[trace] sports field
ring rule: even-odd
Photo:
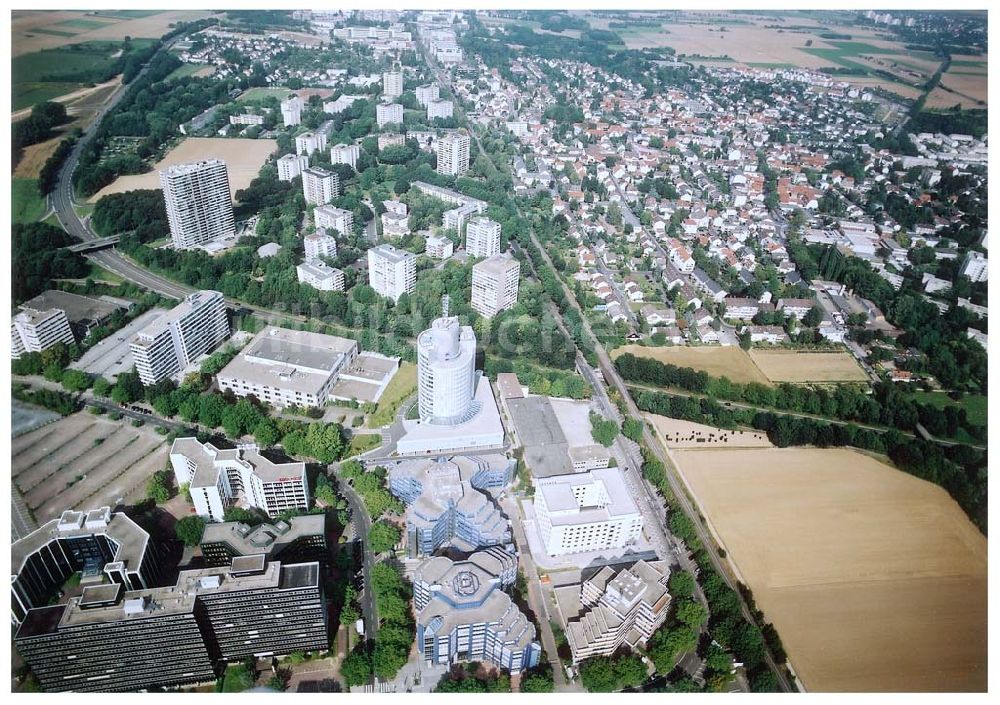
[[[748,352],[751,359],[762,373],[772,382],[808,383],[813,382],[865,382],[867,377],[853,356],[847,352],[808,352],[752,349]]]
[[[92,196],[87,202],[95,203],[105,195],[140,189],[160,189],[159,171],[169,166],[213,158],[221,159],[226,163],[231,193],[234,198],[237,191],[246,188],[258,174],[262,165],[277,148],[277,141],[260,139],[194,138],[187,138],[171,151],[146,174],[122,176]]]
[[[753,382],[769,384],[769,380],[744,351],[737,346],[712,346],[694,347],[682,346],[660,347],[647,347],[636,345],[627,345],[613,351],[611,355],[613,359],[627,352],[639,357],[647,357],[669,364],[701,370],[715,377],[727,376],[731,381],[744,383]]]
[[[808,691],[818,692],[910,692],[985,691],[987,684],[987,541],[944,490],[865,455],[849,449],[767,449],[670,451],[683,477],[741,580],[751,588],[757,605],[775,625],[795,671]]]

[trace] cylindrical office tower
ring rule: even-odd
[[[471,326],[460,326],[457,317],[442,317],[434,320],[430,328],[422,332],[417,340],[418,360],[418,393],[419,415],[422,421],[439,425],[453,425],[467,420],[472,416],[474,395],[476,338]]]

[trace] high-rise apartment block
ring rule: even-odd
[[[301,122],[301,114],[304,104],[301,98],[296,95],[294,95],[281,102],[280,106],[284,125],[285,127],[298,126]]]
[[[301,283],[322,291],[345,291],[345,276],[342,270],[331,266],[321,261],[306,261],[296,266],[297,280]]]
[[[325,205],[340,195],[340,189],[339,176],[335,173],[327,171],[318,167],[311,167],[302,171],[302,179],[304,196],[307,204],[320,205]]]
[[[234,236],[235,224],[226,164],[217,158],[199,162],[172,166],[160,172],[160,180],[163,191],[173,245],[178,249],[188,249],[213,240]]]
[[[25,308],[13,316],[11,329],[12,337],[12,358],[17,359],[26,353],[41,352],[59,343],[70,345],[75,342],[74,336],[65,312],[60,309],[51,309],[43,311]]]
[[[404,112],[402,104],[387,104],[381,103],[376,106],[376,118],[377,126],[381,128],[388,124],[395,124],[402,125]]]
[[[422,86],[418,86],[415,90],[416,99],[419,105],[426,107],[428,103],[438,100],[440,96],[440,89],[438,83],[431,83]]]
[[[382,73],[383,95],[390,98],[400,97],[403,92],[403,75],[401,71],[391,71]]]
[[[337,255],[337,246],[335,238],[320,232],[309,234],[304,239],[305,257],[305,261],[311,263],[317,263],[323,258],[335,258]]]
[[[405,203],[393,200],[387,200],[382,202],[386,211],[381,215],[382,229],[382,233],[384,237],[391,239],[398,239],[410,234],[408,207]]]
[[[471,293],[471,307],[485,318],[490,318],[502,311],[513,307],[517,301],[519,278],[519,262],[507,253],[493,256],[474,265],[472,274]]]
[[[140,379],[144,385],[152,385],[183,370],[200,356],[210,351],[229,336],[230,332],[223,295],[219,292],[206,290],[188,295],[185,300],[135,335],[129,345]]]
[[[641,534],[643,522],[641,515],[619,468],[605,468],[586,472],[540,478],[535,478],[535,505],[538,529],[546,552],[553,556],[626,547],[634,544]]]
[[[960,275],[968,277],[973,282],[982,282],[988,280],[988,257],[977,251],[970,251],[965,258],[961,266]]]
[[[454,249],[454,245],[452,241],[443,235],[431,235],[426,238],[426,246],[425,251],[428,257],[435,259],[446,259],[452,256]]]
[[[471,257],[484,258],[491,257],[500,253],[501,239],[501,224],[486,217],[473,217],[468,222],[466,229],[466,253]]]
[[[411,293],[415,290],[416,274],[416,255],[407,251],[398,249],[389,244],[383,244],[368,250],[368,263],[369,285],[379,294],[397,302],[403,293]]]
[[[446,119],[453,117],[454,110],[452,100],[438,100],[427,102],[426,108],[428,122],[438,118]]]
[[[580,602],[583,610],[579,617],[568,619],[566,634],[572,653],[574,663],[596,656],[609,656],[626,643],[632,647],[643,646],[666,619],[671,599],[667,586],[670,573],[668,565],[660,561],[650,562],[640,561],[631,567],[617,572],[607,565],[581,584]]]
[[[353,213],[352,211],[331,206],[318,206],[313,211],[314,223],[317,229],[332,230],[339,232],[343,237],[351,234],[353,226]]]
[[[461,175],[469,170],[471,141],[469,135],[460,133],[453,133],[439,139],[437,145],[437,172],[444,175]]]
[[[330,149],[330,156],[331,164],[347,164],[356,169],[357,160],[360,155],[360,149],[358,145],[341,143],[336,145]]]
[[[291,181],[309,167],[309,160],[307,156],[303,155],[298,155],[288,154],[281,157],[276,161],[278,172],[278,177],[280,181]]]
[[[316,151],[322,151],[326,149],[327,143],[327,136],[323,131],[317,132],[306,132],[300,135],[296,136],[295,141],[297,154],[302,155],[310,156]]]
[[[209,443],[202,444],[196,438],[177,438],[171,446],[170,459],[177,485],[187,484],[197,514],[215,521],[222,521],[226,508],[233,505],[240,494],[247,506],[260,509],[270,516],[276,516],[286,510],[307,510],[310,503],[304,462],[274,463],[260,454],[255,444],[244,444],[232,450],[221,450]]]

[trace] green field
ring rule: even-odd
[[[745,65],[756,68],[769,69],[793,69],[797,67],[793,64],[783,63],[752,62]]]
[[[71,32],[55,30],[44,28],[31,28],[31,33],[43,34],[47,35],[63,37],[73,37],[77,35],[77,32]]]
[[[379,446],[381,442],[381,434],[358,434],[351,437],[349,449],[347,453],[347,457],[351,457],[368,451]]]
[[[206,67],[205,65],[199,64],[184,64],[167,76],[164,80],[169,80],[187,77]]]
[[[950,65],[950,66],[983,68],[984,70],[987,66],[987,62],[983,61],[955,60],[953,60]]]
[[[965,408],[969,422],[977,426],[987,426],[987,397],[983,395],[973,395],[967,394],[959,401],[952,400],[943,392],[918,392],[913,395],[916,401],[933,405],[941,409],[951,404]]]
[[[162,10],[115,10],[111,11],[98,11],[95,16],[126,20],[133,19],[139,19],[162,14]]]
[[[241,102],[256,101],[271,96],[276,97],[280,100],[283,99],[293,91],[287,88],[273,88],[255,87],[249,89],[239,96],[238,101]]]
[[[375,428],[392,423],[396,412],[403,401],[417,391],[416,365],[412,363],[402,362],[399,369],[387,385],[377,405],[376,411],[369,418],[368,427]]]
[[[55,26],[63,27],[67,27],[85,30],[99,29],[114,23],[110,22],[104,22],[96,20],[92,20],[77,18],[56,23]]]
[[[45,214],[46,205],[40,196],[38,190],[38,183],[36,179],[12,179],[11,186],[11,200],[12,222],[17,223],[31,223],[36,222]]]
[[[96,82],[117,63],[111,56],[121,48],[122,43],[114,41],[96,41],[75,44],[14,57],[11,62],[12,80],[12,109],[18,110],[78,89],[86,84]],[[140,46],[142,42],[134,41],[132,46]]]

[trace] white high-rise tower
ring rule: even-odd
[[[421,333],[417,340],[418,366],[418,401],[419,415],[422,422],[438,425],[455,425],[468,420],[478,411],[478,404],[474,401],[476,380],[475,367],[476,339],[473,329],[469,326],[461,326],[457,317],[449,317],[446,296],[443,302],[443,315],[432,322],[431,327]]]
[[[172,166],[160,172],[160,177],[173,244],[176,249],[188,249],[212,240],[233,236],[236,232],[226,164],[217,158],[198,162]]]

